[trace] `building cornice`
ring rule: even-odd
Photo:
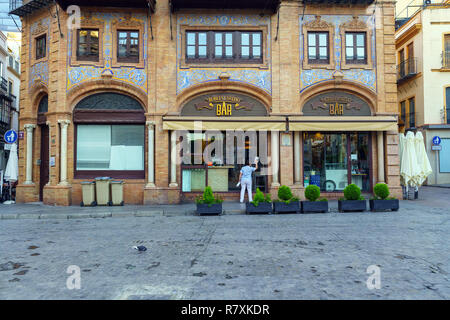
[[[422,28],[422,24],[421,23],[417,23],[410,27],[410,29],[405,32],[397,39],[395,44],[397,49],[400,47],[420,32]]]

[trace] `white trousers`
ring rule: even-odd
[[[250,203],[252,200],[252,180],[250,179],[241,179],[241,187],[240,202],[243,203],[244,201],[245,191],[246,187],[248,192],[248,198]]]

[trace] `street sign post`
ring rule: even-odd
[[[8,130],[4,135],[4,141],[9,144],[12,144],[16,142],[18,138],[18,135],[16,131],[12,130]]]

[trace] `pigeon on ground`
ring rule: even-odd
[[[133,246],[134,249],[140,252],[146,251],[148,249],[144,246]]]

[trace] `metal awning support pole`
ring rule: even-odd
[[[170,30],[170,34],[171,40],[173,40],[172,29],[172,16],[173,6],[172,1],[169,1],[169,10],[170,18],[169,16]]]
[[[152,7],[150,1],[151,0],[148,0],[147,3],[148,3],[149,11],[149,17],[150,29],[151,37],[152,41],[154,39],[153,35],[152,22]]]
[[[59,34],[60,32],[60,37],[63,38],[64,36],[61,30],[60,24],[59,13],[58,6],[56,2],[56,0],[53,0],[54,4],[55,4],[56,12],[56,16],[58,24]],[[49,7],[49,11],[51,10]],[[56,17],[54,16],[53,16],[54,18]]]

